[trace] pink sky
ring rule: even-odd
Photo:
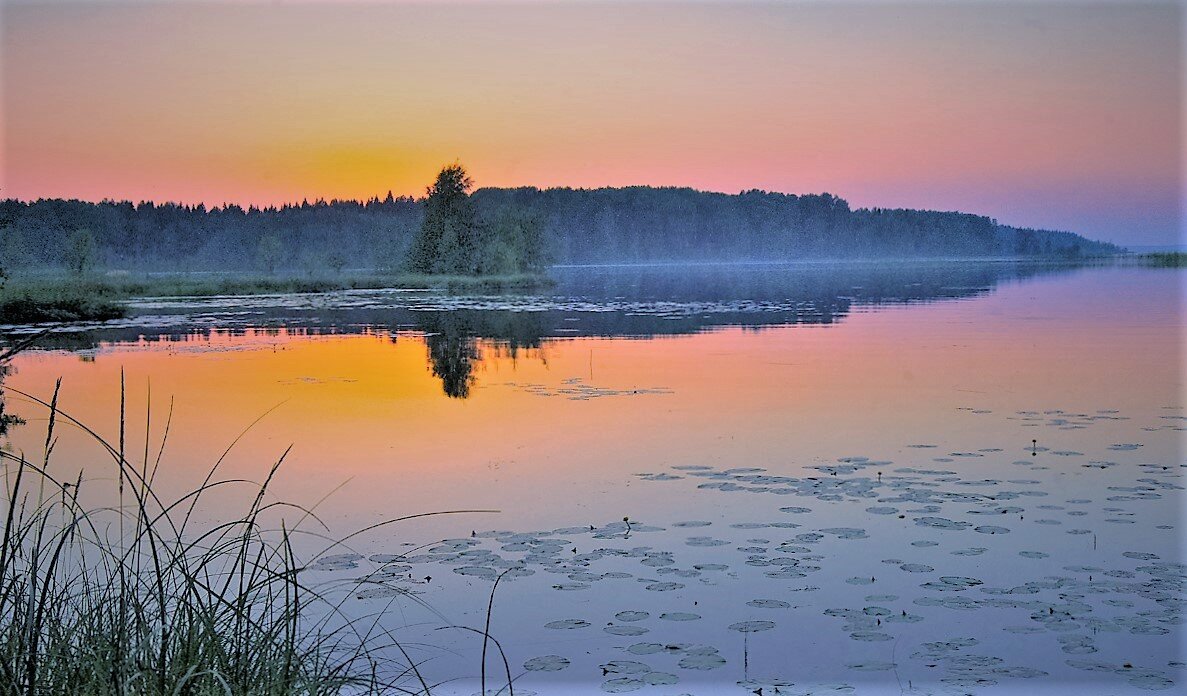
[[[310,198],[420,193],[440,165],[459,159],[483,186],[679,185],[731,192],[755,187],[794,193],[832,191],[856,205],[953,209],[988,214],[1006,223],[1058,228],[1130,244],[1176,243],[1184,194],[1181,171],[1181,12],[1177,4],[1033,3],[867,4],[353,3],[91,3],[7,2],[1,9],[4,143],[0,196],[270,204]]]

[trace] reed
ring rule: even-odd
[[[159,448],[150,449],[147,431],[143,452],[128,453],[122,393],[118,442],[110,442],[57,407],[57,390],[48,402],[13,388],[6,389],[46,409],[47,435],[37,458],[0,450],[4,470],[3,531],[0,537],[0,695],[33,694],[305,694],[430,693],[432,689],[398,639],[379,627],[377,616],[350,617],[342,606],[360,584],[382,582],[372,577],[335,584],[332,591],[309,584],[292,542],[298,526],[317,519],[312,511],[272,500],[267,491],[286,457],[272,463],[262,484],[218,478],[219,467],[231,448],[211,467],[200,487],[168,501],[157,494],[154,483],[168,434],[168,418]],[[94,440],[115,470],[118,504],[87,507],[89,481],[80,473],[68,481],[54,474],[53,458],[58,429],[76,426]],[[212,490],[249,485],[250,504],[234,519],[198,527],[194,516]],[[377,526],[425,515],[409,515],[335,540],[311,531],[325,542],[309,563]],[[296,514],[296,524],[286,524],[280,512]],[[489,511],[451,511],[434,514]]]

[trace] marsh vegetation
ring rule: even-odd
[[[167,443],[169,422],[157,443],[145,431],[142,451],[132,452],[120,399],[119,441],[107,442],[92,428],[59,409],[57,390],[48,402],[17,391],[22,400],[44,410],[45,446],[35,459],[7,449],[0,450],[4,466],[3,531],[0,540],[0,695],[28,694],[257,694],[430,693],[431,689],[396,638],[366,617],[343,612],[343,604],[366,586],[371,591],[388,586],[382,573],[347,582],[312,583],[308,568],[335,568],[335,554],[352,538],[331,539],[314,511],[275,500],[268,491],[288,452],[265,469],[262,484],[220,476],[219,469],[230,448],[209,468],[200,485],[178,497],[163,498],[156,483]],[[79,430],[92,440],[102,457],[86,466],[56,463],[53,450],[60,428]],[[240,488],[247,503],[238,517],[221,508],[212,516],[202,515],[209,498],[224,496],[227,488]],[[294,537],[316,538],[321,549],[301,558],[294,550]],[[426,516],[420,513],[388,522]]]

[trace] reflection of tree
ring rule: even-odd
[[[475,363],[482,358],[476,340],[473,336],[459,331],[445,331],[425,334],[428,357],[433,375],[441,379],[444,393],[449,397],[464,399],[469,396],[471,387],[475,380],[473,373]]]
[[[0,389],[0,438],[6,435],[9,428],[14,422],[14,417],[8,414],[6,414],[4,408],[3,391]]]
[[[505,348],[513,358],[522,349],[539,348],[544,331],[542,317],[535,313],[456,310],[454,311],[424,313],[418,316],[417,326],[424,332],[429,366],[433,375],[441,380],[444,393],[451,398],[467,399],[475,380],[475,367],[483,356],[479,341],[488,341],[499,347]]]
[[[3,386],[3,379],[9,374],[10,366],[5,362],[0,362],[0,437],[6,436],[10,427],[16,425],[23,423],[21,419],[5,412],[5,406]]]

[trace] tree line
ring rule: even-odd
[[[339,272],[346,268],[470,275],[536,272],[551,263],[569,264],[674,261],[746,261],[845,258],[1029,257],[1077,258],[1119,253],[1119,247],[1066,232],[1010,227],[984,216],[955,212],[873,208],[852,209],[846,201],[830,194],[794,195],[755,190],[732,194],[649,186],[591,189],[485,188],[474,190],[462,166],[445,167],[422,198],[388,196],[364,201],[325,200],[275,207],[216,206],[51,199],[0,201],[0,267],[11,269],[60,268],[82,273],[95,268],[183,271]]]

